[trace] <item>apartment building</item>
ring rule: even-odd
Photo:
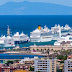
[[[56,59],[50,59],[46,58],[42,58],[40,59],[36,59],[34,60],[35,66],[35,72],[37,71],[44,72],[56,72]]]
[[[72,72],[72,59],[68,59],[64,61],[64,72]]]

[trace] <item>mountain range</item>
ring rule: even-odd
[[[9,2],[0,6],[0,15],[72,15],[72,7],[55,4],[47,3],[33,2],[29,2],[25,1],[23,2]]]

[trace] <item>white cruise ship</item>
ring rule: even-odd
[[[71,30],[71,27],[68,27],[70,26],[66,24],[64,28],[62,25],[61,29],[62,31]]]
[[[16,32],[12,37],[14,40],[15,44],[21,44],[26,43],[30,40],[29,39],[28,35],[26,35],[22,32],[20,35],[19,32]]]
[[[12,37],[10,37],[10,30],[8,25],[7,34],[9,36],[5,37],[5,35],[1,37],[0,38],[0,47],[14,47],[15,46],[14,41]]]
[[[72,35],[69,35],[61,37],[58,41],[55,42],[54,45],[59,45],[63,42],[64,43],[65,42],[69,42],[72,46]]]
[[[53,37],[49,34],[52,34],[49,28],[48,30],[48,27],[44,26],[44,30],[41,26],[38,26],[38,28],[32,32],[30,32],[30,41],[33,42],[46,42],[51,41]]]
[[[59,40],[62,36],[70,34],[72,35],[72,31],[71,27],[68,27],[70,26],[66,24],[64,28],[62,25],[62,27],[58,24],[58,25],[53,26],[55,27],[51,27],[51,29],[48,29],[48,27],[44,26],[44,30],[41,26],[38,26],[38,28],[31,32],[30,33],[30,41],[33,42],[45,42],[53,40]]]
[[[58,23],[58,27],[56,23],[54,27],[51,27],[52,34],[53,38],[52,40],[56,40],[60,39],[61,35],[61,28],[59,24]]]
[[[64,28],[62,25],[61,29],[61,33],[62,37],[63,35],[72,34],[72,30],[70,26],[69,28],[69,25],[66,24]]]

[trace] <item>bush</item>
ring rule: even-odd
[[[60,63],[64,63],[64,61],[60,61]]]

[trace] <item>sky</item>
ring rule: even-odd
[[[34,2],[38,2],[49,3],[58,4],[68,6],[72,6],[72,0],[0,0],[0,5],[2,5],[8,2],[21,2],[25,1]]]

